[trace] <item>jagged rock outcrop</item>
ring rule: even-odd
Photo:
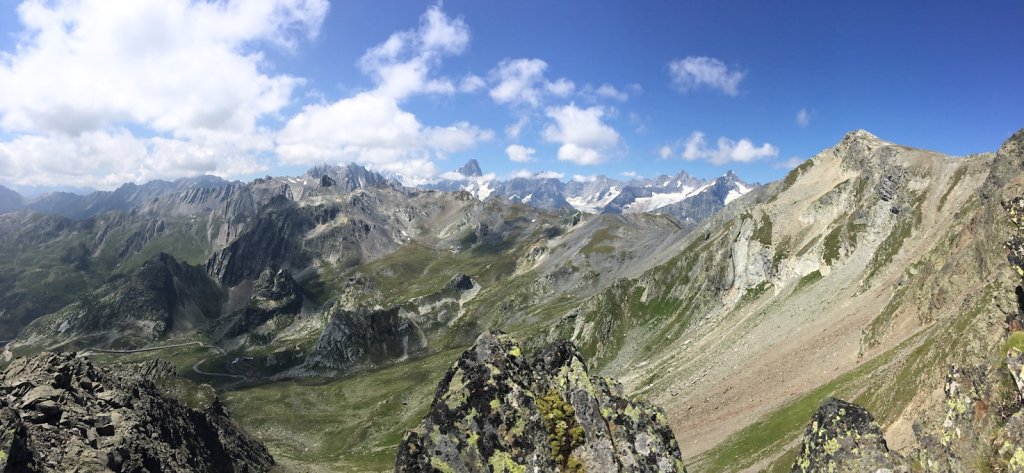
[[[582,356],[570,341],[556,343],[532,357],[526,357],[518,343],[510,336],[500,333],[485,332],[448,371],[440,383],[429,413],[418,427],[408,432],[400,443],[395,472],[430,471],[461,472],[492,471],[662,471],[685,471],[678,445],[661,409],[626,397],[621,386],[613,380],[590,375]]]
[[[401,359],[408,356],[410,348],[419,348],[422,344],[421,336],[410,321],[399,314],[400,306],[395,306],[385,309],[365,309],[347,310],[334,306],[329,313],[329,320],[312,352],[307,359],[306,365],[312,368],[325,368],[343,371],[350,370],[358,365],[381,364]]]
[[[858,405],[835,398],[831,398],[821,406],[806,429],[800,454],[794,463],[792,470],[794,473],[823,472],[846,472],[909,471],[903,464],[903,458],[888,449],[879,426],[869,412]]]
[[[235,312],[228,317],[223,325],[223,337],[234,337],[257,330],[271,320],[280,316],[282,320],[278,328],[284,328],[292,322],[288,317],[298,314],[302,308],[304,297],[302,289],[287,270],[282,269],[278,270],[266,269],[255,282],[250,300],[246,307]]]
[[[16,359],[0,376],[0,470],[7,472],[205,471],[263,472],[272,470],[275,462],[264,446],[240,429],[231,419],[217,399],[200,409],[189,407],[180,400],[167,395],[153,380],[168,376],[168,365],[156,364],[142,367],[128,376],[95,366],[88,360],[66,353],[42,353],[33,357]]]
[[[32,322],[13,345],[25,345],[41,347],[64,341],[64,347],[136,348],[167,335],[177,329],[190,329],[204,325],[219,316],[219,307],[223,295],[219,286],[200,268],[183,263],[164,253],[160,253],[149,260],[134,274],[123,280],[116,280],[83,297],[60,311],[40,318]]]
[[[476,159],[471,159],[456,171],[462,175],[468,177],[479,177],[483,175],[482,171],[478,162]]]

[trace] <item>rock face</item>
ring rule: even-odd
[[[834,472],[904,471],[899,466],[902,460],[898,455],[888,449],[880,428],[870,413],[860,406],[831,397],[816,413],[806,431],[800,455],[794,463],[792,471],[801,473],[826,471]]]
[[[277,270],[265,269],[254,284],[253,293],[247,306],[228,317],[223,330],[223,337],[233,337],[252,332],[263,326],[269,321],[280,316],[284,319],[299,313],[302,308],[304,295],[301,288],[295,281],[290,273],[283,269]],[[290,324],[290,320],[282,320],[281,327]]]
[[[558,342],[530,358],[525,357],[516,341],[506,334],[485,332],[448,371],[439,385],[429,414],[416,429],[409,431],[400,443],[395,472],[428,471],[461,472],[492,471],[631,471],[686,471],[678,445],[660,408],[625,398],[621,385],[612,380],[590,375],[582,356],[570,341]]]
[[[211,471],[264,472],[273,469],[274,460],[263,446],[244,432],[232,421],[216,398],[201,409],[189,407],[172,394],[176,390],[164,389],[174,369],[164,363],[152,363],[127,375],[96,367],[87,359],[76,358],[73,354],[42,353],[33,357],[16,359],[0,377],[0,470],[26,472],[71,471],[77,472],[122,471]],[[177,389],[194,396],[197,389]]]
[[[170,255],[160,253],[149,260],[134,274],[127,278],[105,285],[62,310],[33,321],[22,334],[23,344],[38,347],[53,345],[59,341],[68,341],[64,347],[90,347],[135,348],[162,337],[177,328],[184,329],[202,325],[219,316],[219,305],[223,296],[219,287],[201,268],[179,262]],[[22,340],[13,344],[20,345]]]

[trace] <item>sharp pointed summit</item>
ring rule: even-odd
[[[483,175],[482,171],[477,160],[475,159],[470,159],[460,168],[456,171],[464,176],[469,177],[479,177]]]

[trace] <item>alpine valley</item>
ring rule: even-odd
[[[151,470],[250,471],[1024,471],[1024,299],[1021,238],[1024,186],[1024,129],[993,151],[958,158],[897,144],[858,129],[795,168],[782,181],[747,184],[731,171],[712,181],[681,174],[625,181],[602,177],[565,181],[538,173],[499,181],[473,161],[430,182],[407,187],[400,178],[353,165],[315,167],[303,175],[232,182],[208,176],[146,183],[85,195],[55,193],[29,199],[0,187],[0,335],[6,340],[0,399],[0,461],[11,471]]]

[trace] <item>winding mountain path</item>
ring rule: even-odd
[[[186,342],[177,344],[159,346],[125,350],[120,350],[92,348],[82,353],[85,355],[91,352],[114,354],[128,354],[154,351],[195,345],[204,348],[212,350],[220,354],[227,353],[219,347],[200,342]],[[199,366],[210,358],[202,358],[192,366],[192,371],[199,375],[215,377],[223,377],[244,380],[250,379],[246,376],[227,373],[222,373],[206,371],[201,369]]]
[[[202,370],[199,366],[209,358],[204,358],[195,363],[192,367],[192,370],[196,373],[201,375],[219,377],[225,377],[245,380],[249,379],[246,376],[233,374],[225,373],[210,372]]]

